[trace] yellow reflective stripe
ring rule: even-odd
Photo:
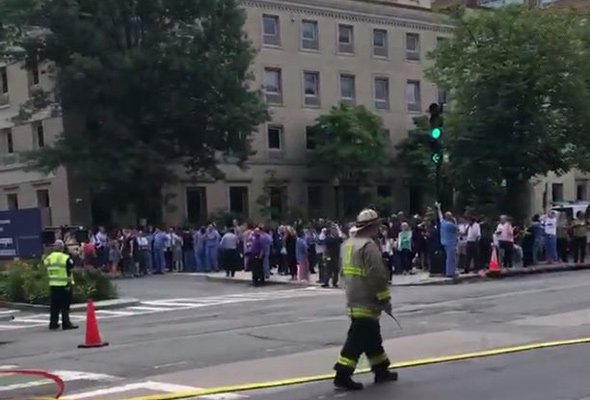
[[[356,368],[357,363],[355,361],[345,357],[341,356],[339,356],[337,363],[344,366],[352,368]]]
[[[383,291],[376,294],[377,299],[381,301],[386,300],[391,298],[389,289],[387,289]]]
[[[342,269],[342,272],[344,276],[364,276],[364,272],[361,268],[348,265],[344,265]]]
[[[379,317],[379,313],[377,313],[374,311],[369,309],[357,307],[350,307],[352,308],[348,308],[347,312],[348,316],[355,318],[369,318],[376,319]]]
[[[375,366],[383,363],[389,360],[388,359],[387,354],[383,353],[379,355],[374,357],[369,357],[369,361],[372,366]]]
[[[345,247],[344,251],[343,264],[345,266],[350,265],[352,260],[353,246],[350,244],[346,244]]]

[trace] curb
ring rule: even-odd
[[[551,265],[536,266],[521,268],[514,270],[509,270],[503,269],[498,273],[493,273],[488,272],[486,277],[493,279],[499,279],[508,278],[514,276],[523,276],[535,274],[552,273],[557,273],[562,272],[573,271],[590,270],[590,264],[582,264]]]
[[[215,282],[220,282],[238,284],[245,284],[249,285],[252,283],[251,280],[235,278],[220,277],[212,276],[204,276],[205,280]],[[270,280],[266,280],[265,283],[267,285],[286,285],[307,287],[310,286],[320,286],[314,283],[307,283],[284,281]]]
[[[473,276],[459,276],[454,279],[444,279],[433,281],[428,281],[405,283],[394,283],[390,286],[397,287],[434,286],[445,285],[452,285],[473,283],[535,274],[554,273],[572,271],[590,270],[590,263],[586,264],[547,265],[513,269],[511,270],[503,269],[497,273],[489,272],[484,276],[475,275]],[[220,276],[201,275],[202,279],[209,281],[239,284],[251,284],[250,280]],[[312,283],[304,283],[287,281],[267,280],[265,284],[270,285],[312,286],[319,286],[318,284]]]
[[[487,279],[477,276],[472,277],[461,277],[458,279],[454,279],[409,283],[400,283],[398,284],[394,283],[390,286],[397,287],[426,286],[445,285],[452,285],[484,280]],[[202,278],[207,281],[240,284],[251,284],[251,281],[246,279],[211,276],[203,276]],[[315,286],[320,287],[320,285],[315,283],[294,282],[288,281],[267,280],[264,282],[268,285],[281,285],[300,286],[304,287]]]
[[[108,300],[95,302],[94,306],[96,310],[106,310],[123,308],[136,305],[140,303],[140,300],[132,298],[122,298],[124,299]],[[1,306],[16,310],[35,311],[45,311],[49,310],[49,305],[42,305],[21,303],[1,302]],[[72,304],[70,308],[71,311],[77,311],[86,310],[87,303],[78,303],[76,304]]]

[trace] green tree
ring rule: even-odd
[[[589,79],[588,24],[582,23],[581,17],[566,11],[556,10],[539,10],[527,7],[511,6],[492,11],[463,14],[458,20],[454,38],[443,43],[433,53],[434,65],[427,74],[439,86],[452,90],[452,109],[446,111],[445,148],[450,157],[449,173],[454,184],[469,203],[496,203],[504,211],[519,217],[528,209],[523,194],[530,178],[550,171],[563,172],[581,164],[579,155],[587,151],[590,110]]]
[[[433,190],[435,169],[430,157],[429,139],[428,132],[429,126],[428,117],[423,116],[414,118],[414,128],[408,132],[408,137],[398,143],[395,147],[396,151],[395,163],[402,171],[406,179],[428,190]]]
[[[387,165],[389,156],[389,138],[380,118],[363,106],[352,106],[340,104],[331,108],[329,113],[320,116],[312,129],[315,146],[310,162],[311,165],[321,168],[331,179],[336,179],[349,187],[354,186],[354,190],[344,191],[344,214],[349,214],[355,211],[373,197],[374,185],[371,178],[376,170]]]
[[[251,155],[250,138],[255,127],[268,117],[260,95],[248,87],[249,69],[255,53],[242,30],[246,16],[236,0],[38,0],[28,11],[28,24],[47,29],[46,35],[27,43],[29,54],[54,64],[57,93],[64,115],[64,135],[51,147],[35,153],[30,157],[32,169],[51,170],[65,164],[75,180],[89,184],[94,197],[111,206],[132,204],[140,216],[155,216],[161,204],[160,194],[163,186],[174,181],[182,169],[193,175],[221,176],[217,167],[221,160],[241,164]]]
[[[330,176],[342,179],[353,179],[365,176],[368,171],[384,166],[388,160],[388,152],[389,139],[379,117],[371,112],[364,106],[352,106],[341,104],[331,108],[330,112],[319,117],[312,129],[315,146],[311,160],[311,165],[325,168]]]

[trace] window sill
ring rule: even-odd
[[[405,59],[405,61],[406,63],[418,65],[421,64],[421,60],[419,59],[415,60],[411,59]]]
[[[263,43],[262,46],[262,48],[271,49],[279,50],[283,50],[283,47],[281,45],[267,44]]]
[[[300,48],[299,51],[305,53],[315,54],[319,54],[319,49],[312,49]]]

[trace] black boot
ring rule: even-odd
[[[341,372],[337,372],[333,382],[335,387],[339,390],[350,391],[357,391],[364,389],[363,384],[353,381],[350,374]]]
[[[384,370],[378,370],[380,371],[375,371],[375,373],[374,382],[377,384],[381,383],[394,382],[398,380],[398,373],[394,371]]]

